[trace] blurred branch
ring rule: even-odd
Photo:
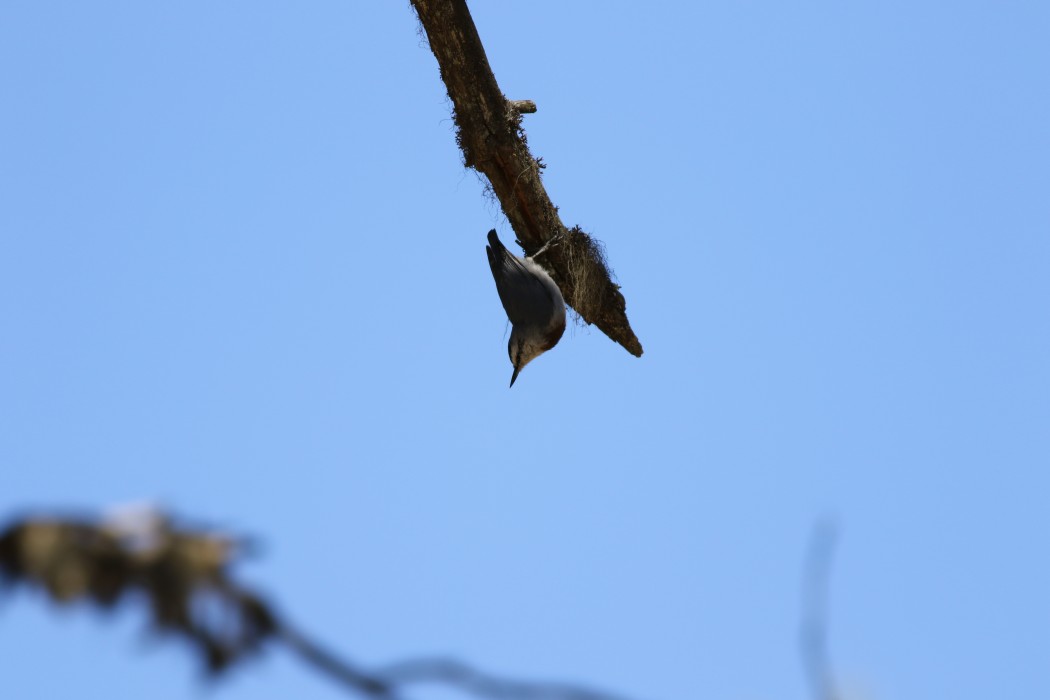
[[[489,675],[452,659],[433,658],[404,661],[389,667],[381,675],[386,679],[403,684],[427,682],[449,684],[477,696],[502,700],[626,700],[619,696],[560,683],[538,683],[512,680]]]
[[[804,667],[816,700],[841,700],[829,658],[827,634],[828,624],[828,592],[834,552],[838,537],[838,525],[831,519],[824,519],[814,526],[804,572],[803,589],[803,617],[801,627],[801,651]]]
[[[465,0],[411,0],[435,56],[454,109],[453,116],[458,129],[457,142],[464,155],[465,166],[484,174],[525,252],[532,255],[550,240],[560,241],[544,255],[544,265],[558,284],[567,302],[588,323],[594,325],[636,357],[644,352],[626,317],[626,302],[618,286],[612,280],[601,245],[577,227],[567,230],[541,181],[542,162],[530,153],[520,115],[536,111],[536,105],[528,100],[508,101],[501,92]]]
[[[84,518],[29,517],[17,520],[0,532],[0,583],[41,588],[56,604],[85,601],[109,612],[135,592],[147,601],[153,629],[184,640],[197,653],[208,672],[215,676],[260,652],[267,643],[281,643],[302,660],[360,696],[399,700],[409,685],[424,683],[442,684],[476,696],[501,700],[618,700],[613,695],[562,684],[513,681],[487,674],[455,660],[435,658],[404,661],[381,670],[366,671],[326,650],[279,615],[262,597],[233,581],[229,565],[244,551],[245,542],[205,530],[178,526],[160,510],[141,510],[98,521]]]
[[[334,680],[363,695],[381,698],[395,697],[393,684],[378,676],[360,670],[321,647],[304,635],[300,634],[286,624],[278,625],[276,633],[288,648],[296,652],[300,658]]]

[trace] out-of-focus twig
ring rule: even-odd
[[[455,660],[438,658],[403,661],[380,670],[365,670],[331,652],[292,625],[261,597],[231,579],[231,565],[241,551],[243,542],[211,531],[178,526],[173,519],[159,511],[140,511],[133,518],[31,517],[18,519],[0,532],[0,583],[40,588],[56,603],[87,602],[111,611],[132,592],[139,593],[147,601],[154,629],[183,640],[197,652],[209,673],[218,674],[261,651],[266,644],[282,644],[306,663],[360,696],[385,700],[403,700],[407,687],[424,683],[441,684],[468,694],[496,700],[623,700],[609,694],[565,684],[508,680],[487,674]]]
[[[441,683],[457,687],[476,696],[501,700],[626,700],[625,698],[598,691],[560,683],[540,683],[512,680],[491,675],[454,660],[438,658],[407,660],[388,667],[380,673],[381,677],[400,684]]]
[[[304,661],[334,680],[364,695],[379,698],[391,698],[396,697],[394,684],[379,676],[361,670],[322,647],[308,637],[296,631],[289,624],[280,624],[276,632],[278,638],[282,641]]]
[[[828,592],[835,547],[838,537],[838,527],[833,519],[827,518],[814,525],[804,571],[803,588],[803,617],[801,625],[801,648],[802,660],[815,700],[841,700],[834,676],[828,650]]]

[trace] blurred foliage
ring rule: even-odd
[[[210,673],[218,673],[255,651],[276,631],[276,621],[261,599],[233,584],[228,575],[230,561],[240,548],[234,540],[203,531],[174,529],[169,518],[159,513],[143,511],[128,519],[116,518],[94,522],[82,519],[31,518],[13,522],[0,535],[0,577],[6,585],[21,583],[41,589],[53,600],[61,605],[83,599],[108,610],[137,591],[147,601],[153,628],[186,640],[199,654]]]
[[[235,583],[230,576],[231,565],[246,549],[246,543],[205,529],[177,526],[172,518],[155,508],[134,507],[121,510],[104,519],[35,516],[13,520],[0,534],[0,581],[7,589],[19,584],[41,590],[58,605],[83,601],[111,612],[124,600],[146,601],[152,628],[188,642],[213,676],[260,651],[267,642],[280,643],[314,668],[358,694],[375,698],[401,699],[405,688],[423,683],[442,684],[475,696],[511,700],[617,700],[612,695],[571,685],[510,680],[487,674],[459,661],[439,657],[401,661],[378,671],[365,671],[326,650],[293,627],[257,595]]]

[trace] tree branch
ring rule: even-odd
[[[451,685],[476,696],[498,700],[625,700],[620,697],[589,689],[560,683],[537,683],[504,679],[488,674],[452,659],[430,658],[404,661],[389,667],[381,673],[382,677],[404,684],[428,682]]]
[[[360,696],[382,700],[401,700],[407,686],[423,683],[441,684],[467,694],[495,700],[619,700],[613,695],[560,683],[514,681],[487,674],[451,658],[410,659],[379,670],[365,670],[329,651],[291,624],[259,595],[230,578],[230,565],[243,548],[243,542],[205,530],[178,526],[163,512],[139,509],[133,516],[95,520],[79,517],[33,517],[17,520],[0,533],[0,583],[19,584],[44,590],[57,604],[83,600],[111,612],[123,598],[147,602],[153,629],[188,643],[198,654],[209,673],[216,675],[260,653],[267,644],[279,643],[315,669]]]
[[[832,519],[826,519],[817,523],[813,531],[804,573],[803,590],[803,616],[800,633],[801,649],[804,668],[812,689],[814,700],[841,700],[828,653],[827,626],[827,609],[828,589],[835,546],[838,536],[838,527]]]
[[[534,110],[521,108],[524,101],[508,102],[498,86],[465,0],[411,0],[429,41],[454,108],[453,117],[458,128],[457,141],[464,154],[465,165],[485,174],[525,253],[532,254],[549,241],[558,241],[542,259],[567,301],[585,322],[595,325],[634,356],[642,356],[642,347],[627,319],[625,299],[611,277],[601,245],[577,227],[567,230],[541,182],[542,163],[531,155],[521,123],[521,113]]]

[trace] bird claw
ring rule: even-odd
[[[534,253],[525,257],[532,259],[536,258],[545,253],[553,245],[559,244],[566,238],[564,234],[559,233],[546,241],[540,249]]]

